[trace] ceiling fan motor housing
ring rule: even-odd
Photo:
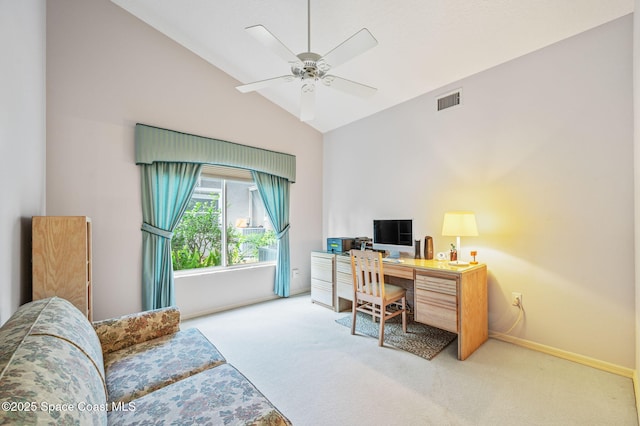
[[[312,52],[305,52],[297,55],[301,62],[298,62],[292,65],[291,69],[293,74],[303,80],[312,80],[317,81],[318,79],[322,79],[328,70],[328,68],[321,60],[319,63],[321,56]]]

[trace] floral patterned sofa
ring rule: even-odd
[[[291,424],[241,373],[228,363],[216,348],[196,329],[180,330],[180,313],[173,307],[91,323],[69,301],[54,297],[24,304],[0,329],[0,424],[44,424],[117,425],[140,424],[287,425]]]

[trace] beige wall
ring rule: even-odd
[[[31,300],[31,268],[30,264],[31,216],[44,214],[45,202],[45,89],[45,27],[46,9],[45,2],[40,0],[0,1],[0,50],[2,57],[0,71],[0,324],[4,323],[17,308],[21,304]]]
[[[292,267],[300,269],[301,275],[293,284],[292,292],[309,288],[309,251],[318,248],[321,232],[321,173],[322,139],[319,133],[257,94],[242,95],[234,87],[239,83],[107,0],[58,0],[47,4],[47,213],[51,215],[87,215],[92,217],[94,234],[94,317],[98,319],[141,310],[140,284],[141,218],[139,169],[134,163],[134,124],[138,122],[293,154],[297,156],[297,180],[291,191],[291,233]],[[240,295],[250,301],[272,295],[273,271],[241,288],[234,284],[255,278],[250,272],[235,271],[231,274],[215,274],[195,283],[188,281],[189,291],[177,288],[178,304],[190,310],[215,310],[228,304],[231,296]]]
[[[522,292],[525,318],[512,334],[519,338],[627,368],[635,368],[635,338],[633,210],[632,17],[628,16],[460,81],[325,135],[323,220],[325,236],[371,235],[372,218],[413,218],[417,238],[433,235],[436,251],[446,250],[454,238],[440,236],[444,211],[464,209],[476,211],[480,237],[461,239],[465,257],[471,248],[478,249],[478,260],[488,263],[490,330],[505,331],[515,322],[517,310],[511,306],[511,292]],[[439,113],[435,111],[436,97],[457,87],[463,90],[463,105]],[[345,177],[336,170],[350,170],[368,181],[367,185],[345,185]]]

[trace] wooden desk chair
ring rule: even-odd
[[[382,256],[379,252],[355,250],[350,250],[354,293],[352,313],[352,322],[351,335],[355,334],[357,310],[371,315],[374,323],[378,317],[380,321],[379,334],[379,346],[383,346],[385,321],[398,315],[402,314],[402,322],[403,330],[406,334],[406,288],[384,283],[384,277]]]

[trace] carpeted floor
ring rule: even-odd
[[[236,367],[277,407],[297,426],[411,426],[415,425],[484,426],[580,426],[621,425],[638,426],[632,380],[491,338],[463,362],[458,360],[456,344],[450,344],[431,361],[391,347],[378,348],[376,339],[360,335],[352,336],[349,329],[337,324],[334,320],[348,316],[348,312],[339,313],[312,303],[309,294],[249,306],[183,322],[181,328],[197,327],[216,345],[228,362]]]
[[[395,317],[385,322],[384,345],[388,345],[408,352],[429,360],[431,360],[456,338],[456,334],[420,323],[415,322],[412,315],[410,313],[407,318],[407,333],[403,332],[402,327],[401,316]],[[358,311],[356,321],[356,334],[363,334],[377,339],[379,335],[379,323],[374,323],[371,316]],[[350,314],[336,320],[338,324],[351,328],[352,320],[352,315]]]

